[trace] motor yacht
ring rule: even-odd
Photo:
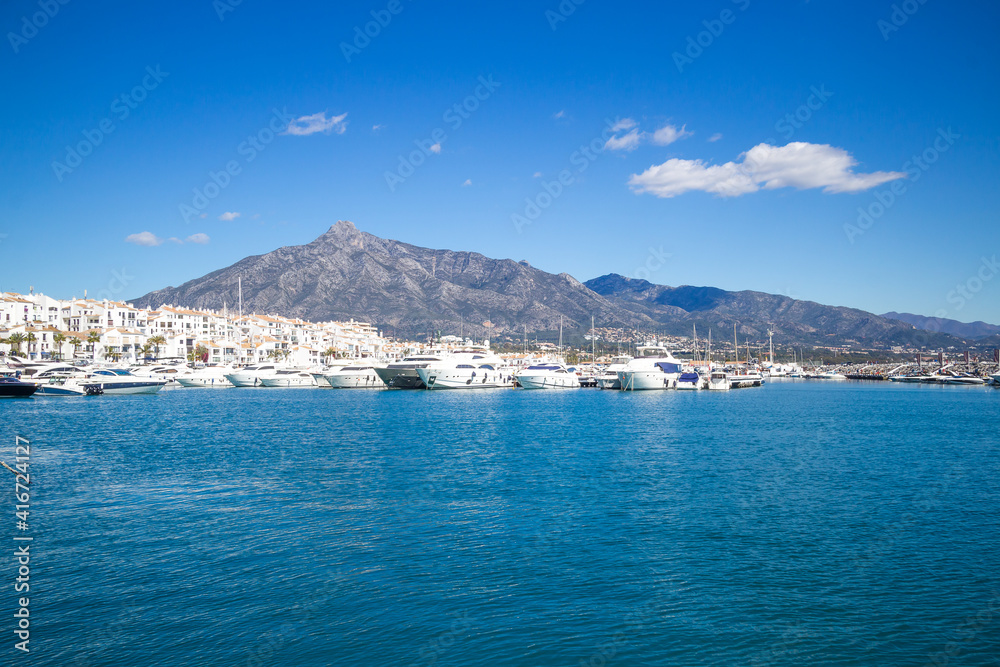
[[[489,388],[512,387],[514,382],[514,371],[509,368],[492,364],[475,365],[467,363],[460,363],[450,368],[433,367],[418,369],[418,373],[428,389],[482,389]]]
[[[597,386],[602,389],[621,389],[621,384],[620,379],[617,372],[625,369],[628,363],[632,360],[631,356],[624,355],[613,357],[610,364],[602,371],[597,376]]]
[[[466,349],[450,351],[432,352],[406,357],[399,361],[395,361],[383,366],[376,366],[375,371],[387,387],[399,389],[419,389],[427,387],[417,371],[424,368],[453,368],[462,363],[477,365],[484,363],[500,363],[499,358],[486,347],[474,346]]]
[[[0,398],[22,398],[29,397],[37,391],[38,386],[32,382],[22,381],[17,375],[7,375],[0,378]]]
[[[695,372],[682,372],[678,378],[676,383],[675,388],[679,390],[697,390],[702,388],[703,381],[701,376]]]
[[[520,386],[525,389],[546,389],[569,388],[579,388],[580,384],[578,376],[567,369],[563,364],[555,362],[534,364],[515,373],[515,378]]]
[[[377,373],[375,367],[371,365],[346,365],[335,369],[323,376],[328,385],[333,388],[384,388],[385,385]]]
[[[126,369],[120,369],[109,368],[95,371],[83,379],[72,381],[83,386],[88,393],[93,393],[110,395],[129,394],[153,394],[163,388],[167,381],[154,379],[141,378],[133,375]]]
[[[301,369],[277,369],[274,374],[265,377],[261,377],[261,386],[271,388],[297,388],[316,387],[317,383],[312,373]]]
[[[265,363],[247,366],[235,372],[225,374],[226,379],[230,381],[234,387],[256,387],[261,386],[262,378],[273,376],[278,368],[275,364]]]
[[[710,390],[729,390],[731,386],[728,373],[723,370],[713,370],[709,376],[707,388]]]
[[[232,366],[207,366],[200,369],[196,369],[193,373],[177,378],[177,381],[180,386],[188,388],[234,388],[233,383],[227,379],[226,373],[235,371]]]
[[[617,372],[622,390],[642,390],[667,389],[674,388],[677,380],[680,376],[684,362],[676,358],[664,347],[657,345],[641,346],[636,349],[636,357],[629,361],[625,368]]]

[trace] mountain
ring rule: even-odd
[[[711,287],[680,286],[674,287],[655,285],[644,280],[610,274],[585,282],[586,286],[621,307],[646,316],[663,325],[668,333],[683,334],[690,332],[693,324],[704,328],[712,326],[720,339],[727,341],[736,323],[739,341],[766,339],[768,330],[773,331],[777,340],[815,345],[837,345],[845,343],[909,343],[917,332],[912,325],[878,316],[858,309],[830,306],[754,291],[727,291]],[[960,342],[946,335],[931,333],[929,345],[952,345]]]
[[[509,329],[553,330],[559,327],[561,315],[567,328],[589,327],[591,315],[606,326],[653,326],[648,318],[613,305],[568,274],[555,275],[531,267],[527,262],[492,259],[478,253],[428,249],[382,238],[358,230],[351,222],[340,221],[310,244],[280,248],[267,254],[245,258],[233,265],[184,284],[155,291],[136,300],[138,306],[154,308],[166,304],[196,308],[234,308],[238,300],[238,279],[242,278],[244,312],[273,313],[315,321],[363,319],[400,334],[426,333],[441,329],[450,334],[463,326],[467,333],[485,334],[484,323],[491,318],[494,332]]]
[[[919,329],[934,331],[950,334],[958,337],[976,340],[1000,334],[1000,326],[978,321],[970,323],[965,323],[952,319],[929,317],[908,313],[887,312],[882,317],[903,321],[912,325]]]
[[[270,313],[316,321],[358,319],[370,321],[393,335],[416,336],[440,330],[445,333],[508,334],[518,339],[522,331],[554,331],[562,322],[568,331],[589,328],[592,315],[599,326],[688,335],[694,323],[705,332],[713,326],[718,339],[727,339],[735,322],[740,339],[765,340],[770,329],[781,343],[818,345],[906,343],[918,333],[911,324],[850,308],[840,308],[752,291],[731,292],[711,287],[669,287],[611,274],[582,283],[567,274],[551,274],[510,259],[491,259],[479,253],[429,249],[379,237],[358,230],[351,222],[340,221],[313,242],[246,258],[233,265],[175,287],[158,290],[134,300],[139,307],[155,308],[165,305],[234,310],[239,299],[238,284],[242,278],[243,312]],[[953,345],[961,342],[945,334],[932,334],[924,345]]]

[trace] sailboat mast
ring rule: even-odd
[[[734,321],[734,342],[735,358],[736,356],[735,362],[738,371],[739,361],[738,349],[737,326]]]
[[[594,318],[592,315],[592,326],[591,330],[592,346],[592,371],[596,364],[596,338],[594,322]]]

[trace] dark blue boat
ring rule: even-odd
[[[5,377],[0,377],[0,398],[11,397],[30,397],[37,389],[37,385],[28,382],[24,382],[16,377],[7,376]]]

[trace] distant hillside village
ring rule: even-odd
[[[269,360],[282,360],[301,366],[321,364],[331,358],[354,358],[392,355],[391,346],[371,324],[356,321],[314,323],[278,316],[195,310],[166,306],[154,310],[138,309],[127,303],[106,300],[80,299],[61,300],[38,294],[0,293],[0,353],[20,355],[33,359],[68,359],[76,358],[135,362],[143,359],[184,358],[222,364],[229,363],[249,364]]]

